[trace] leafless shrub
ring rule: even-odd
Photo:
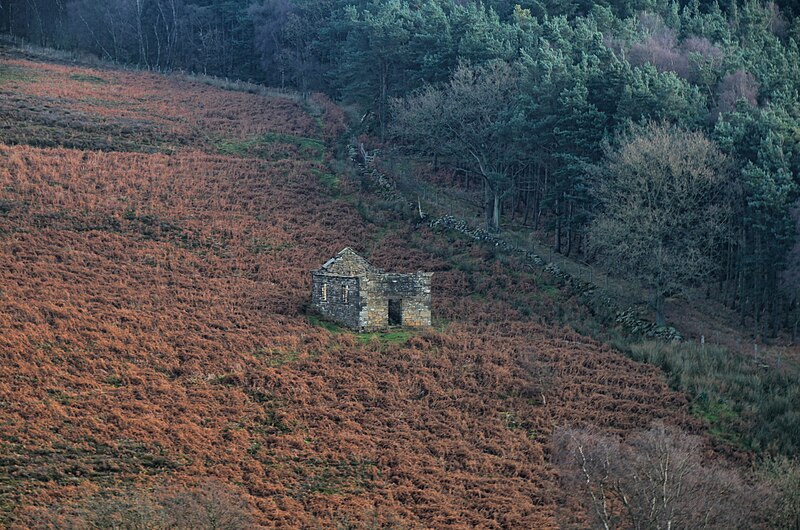
[[[783,457],[766,460],[761,467],[761,476],[773,489],[775,493],[769,508],[770,516],[770,524],[771,528],[794,529],[800,528],[800,460]]]
[[[89,498],[75,512],[61,521],[64,527],[74,530],[112,529],[121,530],[237,530],[255,527],[247,502],[230,488],[218,481],[210,479],[193,488],[166,488],[160,491],[137,490],[131,489],[123,491],[103,492]]]
[[[694,54],[711,62],[716,66],[720,64],[724,56],[722,49],[715,45],[705,37],[689,36],[681,43],[681,47],[686,54]]]
[[[589,430],[562,428],[554,431],[554,459],[557,466],[562,472],[562,479],[577,492],[580,491],[580,496],[586,510],[592,516],[597,526],[608,530],[620,526],[624,520],[623,514],[618,505],[619,483],[622,449],[618,439],[601,435]]]
[[[686,56],[691,68],[687,79],[693,82],[705,85],[711,87],[716,81],[718,73],[724,57],[724,51],[705,37],[690,36],[683,41],[680,46],[682,53]]]
[[[587,512],[591,514],[597,527],[608,529],[623,527],[638,529],[673,528],[752,528],[761,522],[756,507],[768,497],[765,490],[747,485],[735,472],[703,462],[701,438],[656,423],[651,429],[633,436],[625,443],[618,439],[587,430],[563,428],[554,433],[554,458],[566,482],[581,492]]]
[[[666,25],[658,15],[643,12],[639,16],[639,28],[643,37],[641,41],[633,43],[628,51],[627,56],[630,63],[636,67],[645,64],[652,64],[659,72],[672,72],[684,79],[697,83],[708,82],[709,72],[719,67],[722,61],[723,55],[723,50],[704,37],[690,36],[679,43],[676,31]]]
[[[658,15],[642,12],[639,16],[639,22],[640,30],[645,36],[643,40],[632,44],[628,53],[628,61],[635,66],[639,66],[650,63],[660,71],[672,71],[685,78],[689,75],[691,66],[687,58],[677,49],[677,35],[674,29],[668,27]]]
[[[738,102],[741,100],[752,106],[756,106],[759,88],[759,84],[753,75],[741,69],[726,75],[720,82],[717,89],[718,94],[717,103],[712,117],[716,118],[720,113],[729,112],[735,109]]]
[[[638,24],[642,33],[648,34],[653,36],[658,35],[664,35],[671,32],[673,41],[674,39],[674,31],[667,27],[663,19],[657,14],[643,11],[638,14]]]
[[[783,16],[777,3],[773,2],[767,2],[765,8],[768,13],[768,29],[774,34],[779,37],[783,37],[786,36],[789,24],[786,18]]]
[[[633,44],[629,52],[628,57],[629,61],[632,65],[637,66],[649,63],[656,67],[660,72],[670,71],[686,79],[690,76],[692,70],[691,65],[687,57],[674,47],[674,43],[670,43],[669,40],[655,38],[651,38],[641,42]]]
[[[170,528],[192,530],[200,529],[219,530],[235,530],[253,527],[253,522],[250,516],[247,502],[240,496],[219,482],[212,480],[207,480],[198,487],[169,497],[162,503],[167,513],[166,519]]]

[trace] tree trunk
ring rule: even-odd
[[[174,58],[176,50],[178,45],[179,39],[178,31],[179,25],[176,7],[175,0],[171,0],[172,22],[172,35],[170,49],[169,65],[171,68],[174,64]]]
[[[157,24],[154,24],[153,31],[156,42],[156,57],[155,66],[160,72],[161,62],[161,39],[159,35],[159,29]]]
[[[0,1],[0,32],[11,32],[11,1]]]
[[[567,245],[565,253],[565,256],[570,257],[572,250],[573,237],[574,237],[572,225],[572,215],[573,205],[571,200],[567,202],[567,216],[566,223]]]
[[[379,114],[381,142],[385,141],[386,108],[388,104],[388,73],[389,65],[385,61],[381,66],[380,79],[380,91]]]
[[[38,4],[34,1],[28,0],[28,4],[33,12],[36,19],[38,23],[39,39],[39,45],[43,47],[46,46],[46,37],[44,29],[43,19],[41,14],[39,8]]]
[[[493,209],[492,198],[493,194],[487,181],[485,179],[483,182],[483,189],[484,195],[483,199],[484,209],[484,218],[487,231],[492,231],[492,221]]]
[[[561,253],[561,218],[559,210],[560,202],[557,198],[556,200],[555,209],[556,220],[555,233],[554,249],[556,253]]]
[[[663,327],[667,325],[664,313],[664,304],[665,302],[663,293],[657,287],[653,287],[651,291],[651,306],[655,314],[656,325]]]
[[[543,202],[545,197],[547,196],[548,190],[549,175],[547,166],[543,166],[543,178],[540,186],[537,191],[535,221],[534,226],[535,230],[539,230],[543,207]]]
[[[524,209],[525,213],[523,221],[523,226],[527,226],[530,212],[530,190],[526,190],[524,198]]]
[[[495,232],[495,233],[500,231],[501,198],[497,190],[494,190],[493,195],[493,201],[492,216],[490,228],[490,231]]]
[[[143,60],[144,67],[149,69],[149,65],[147,57],[143,27],[143,9],[142,0],[136,0],[137,18],[137,34],[139,50],[139,65],[141,65]]]

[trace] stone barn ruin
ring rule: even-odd
[[[421,272],[407,274],[386,272],[373,266],[350,248],[345,248],[317,270],[312,271],[312,306],[323,317],[358,331],[373,331],[398,326],[413,328],[429,327],[431,323],[431,280],[433,273]]]

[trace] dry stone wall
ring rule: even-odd
[[[556,263],[549,263],[540,256],[526,249],[518,247],[499,236],[480,228],[471,227],[467,222],[450,215],[431,218],[419,212],[432,229],[452,230],[483,244],[489,244],[505,252],[516,254],[533,267],[542,268],[583,298],[589,306],[603,307],[603,312],[615,312],[615,322],[632,334],[669,341],[682,341],[684,337],[672,326],[659,326],[652,322],[637,315],[636,309],[632,308],[623,309],[609,296],[598,292],[597,286],[589,282],[585,282],[563,270]],[[394,185],[391,178],[373,166],[375,152],[370,157],[360,155],[356,147],[351,147],[350,158],[360,169],[363,175],[371,179],[376,184],[380,194],[386,199],[400,201],[407,204],[411,210],[416,209],[417,205],[403,196]],[[360,152],[365,153],[362,145]]]

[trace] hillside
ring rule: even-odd
[[[631,361],[615,350],[550,322],[555,300],[574,311],[582,310],[540,275],[509,258],[501,262],[479,245],[414,225],[390,211],[381,213],[353,179],[332,170],[332,141],[343,128],[342,113],[321,96],[304,103],[288,97],[226,91],[193,79],[50,64],[6,52],[0,58],[0,260],[0,525],[11,527],[78,527],[99,502],[139,492],[190,491],[211,483],[227,497],[241,499],[255,524],[269,528],[550,528],[582,522],[584,516],[562,508],[572,503],[550,460],[551,435],[557,426],[592,426],[610,434],[646,427],[655,419],[697,431],[684,397],[670,390],[659,369]],[[435,331],[359,336],[321,324],[306,312],[311,271],[344,246],[353,246],[385,270],[433,270]]]

